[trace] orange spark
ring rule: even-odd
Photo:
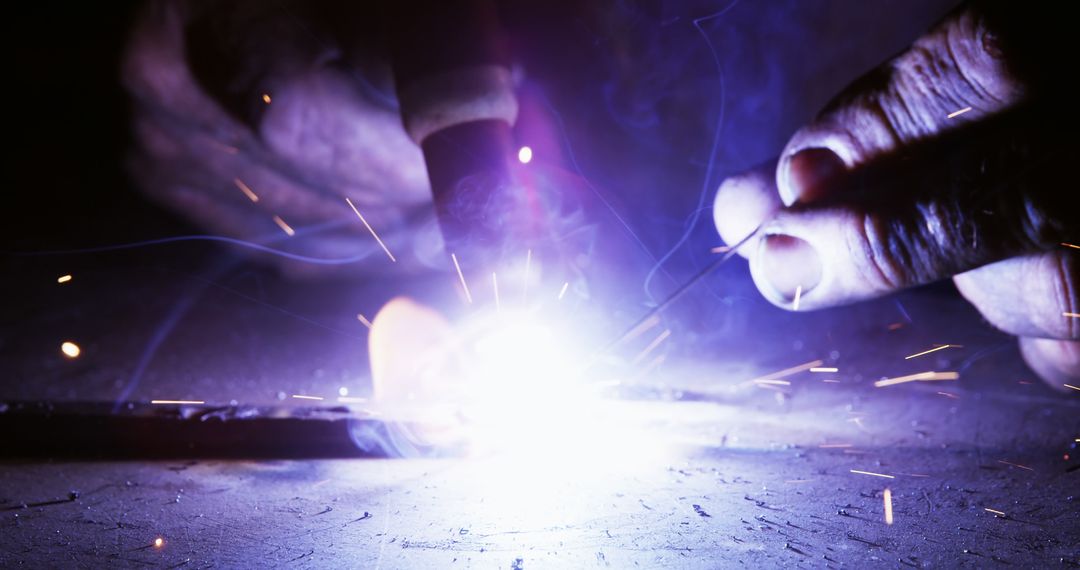
[[[877,473],[852,469],[849,472],[853,473],[873,476],[885,478],[894,479],[895,477],[891,475]]]
[[[947,119],[951,119],[968,112],[972,110],[972,107],[969,106],[958,110],[951,113],[947,115]]]
[[[73,277],[69,274],[68,274],[61,276],[57,279],[57,283],[61,284],[66,283],[71,281]]]
[[[72,359],[77,358],[81,353],[81,348],[75,343],[71,341],[64,341],[61,345],[61,351],[67,358]]]
[[[195,405],[205,404],[205,401],[189,400],[151,400],[150,404],[157,405],[184,405],[188,404]]]
[[[771,380],[786,377],[802,371],[817,367],[823,364],[823,360],[816,360],[811,362],[806,363],[789,368],[751,380],[747,383],[759,383],[762,381]]]
[[[268,94],[264,93],[262,96],[262,101],[263,99],[264,103],[269,104],[272,102],[271,96]]]
[[[874,386],[879,388],[904,383],[918,381],[928,381],[955,380],[959,378],[958,372],[935,372],[929,371],[898,377],[879,380],[874,383]]]
[[[1067,247],[1076,249],[1080,249],[1080,246],[1073,244],[1065,242],[1061,242],[1060,246],[1061,245]]]
[[[381,239],[376,233],[349,198],[347,196],[345,200],[351,208],[384,251],[392,262],[396,262],[395,258]]]
[[[295,232],[280,216],[274,215],[272,220],[290,237],[296,234]]]
[[[259,200],[259,198],[250,187],[246,185],[243,181],[238,178],[234,178],[234,185],[244,193],[253,203],[257,203]]]
[[[1072,312],[1063,312],[1062,315],[1066,317],[1073,318],[1080,318],[1080,313]]]
[[[984,508],[984,511],[992,513],[1000,517],[1005,517],[1006,515],[1007,514],[1001,511],[989,508]]]
[[[893,510],[891,489],[885,488],[883,493],[884,509],[885,522],[888,526],[893,524]]]
[[[163,547],[164,543],[164,539],[162,537],[158,537],[154,539],[153,545],[154,547],[159,549]]]
[[[961,345],[946,344],[942,345],[935,345],[935,348],[934,348],[910,355],[905,357],[906,360],[914,358],[928,354],[945,349],[952,347],[958,348],[962,347]]]
[[[1003,460],[996,460],[1000,463],[1019,468],[1031,471],[1035,471],[1035,469],[1022,465]]]
[[[460,266],[455,254],[451,252],[451,256],[458,274],[468,303],[472,305],[473,300]]]

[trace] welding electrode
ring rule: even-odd
[[[523,236],[537,220],[526,215],[521,190],[515,182],[512,161],[515,154],[511,130],[519,111],[511,79],[509,55],[493,3],[485,0],[417,1],[402,1],[390,12],[393,32],[392,55],[396,87],[406,131],[422,148],[432,189],[435,208],[447,251],[469,256],[473,262],[495,261],[504,245],[512,241],[520,248]]]

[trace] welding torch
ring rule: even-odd
[[[497,262],[509,246],[524,251],[539,237],[544,220],[542,211],[529,207],[529,188],[523,186],[514,168],[515,147],[511,130],[519,112],[510,67],[510,55],[494,4],[489,0],[461,0],[427,1],[400,1],[390,12],[392,32],[391,53],[398,98],[405,130],[422,149],[433,196],[435,211],[447,251],[480,263]]]

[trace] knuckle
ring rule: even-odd
[[[912,282],[904,265],[896,257],[895,239],[891,235],[886,218],[871,212],[862,212],[848,235],[849,242],[847,249],[851,253],[860,277],[874,288],[884,291],[896,290],[909,286]]]
[[[1080,319],[1066,316],[1080,312],[1076,279],[1077,269],[1077,256],[1066,253],[1052,254],[1044,257],[1047,268],[1048,278],[1043,282],[1043,272],[1036,271],[1029,274],[1028,279],[1036,279],[1050,288],[1049,295],[1034,295],[1029,302],[1035,305],[1031,310],[1038,326],[1046,335],[1054,338],[1080,340]]]

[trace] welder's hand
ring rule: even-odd
[[[403,262],[392,266],[343,198],[349,197],[390,245],[407,241],[394,236],[416,231],[415,218],[431,199],[421,153],[402,128],[387,60],[380,56],[378,18],[364,3],[243,0],[223,3],[176,0],[149,1],[137,15],[122,66],[123,81],[133,99],[136,148],[129,164],[138,184],[149,194],[214,233],[266,243],[266,238],[279,240],[271,245],[318,257],[350,257],[367,250],[380,272],[407,265],[408,252],[395,252]],[[274,216],[298,232],[307,227],[337,222],[340,231],[319,234],[315,239],[289,238]],[[296,263],[286,267],[293,273],[324,267]]]
[[[713,209],[722,239],[733,244],[765,220],[763,237],[744,247],[757,288],[775,305],[792,309],[797,289],[801,288],[800,309],[815,309],[883,295],[904,288],[949,277],[993,325],[1021,337],[1021,349],[1032,369],[1056,386],[1080,378],[1080,317],[1080,283],[1077,270],[1080,251],[1062,243],[1078,244],[1080,192],[1074,173],[1078,150],[1076,114],[1067,100],[1071,78],[1060,74],[1070,68],[1067,21],[1048,3],[1039,7],[1004,2],[963,5],[905,52],[849,86],[810,124],[797,131],[774,165],[729,179],[721,186]]]

